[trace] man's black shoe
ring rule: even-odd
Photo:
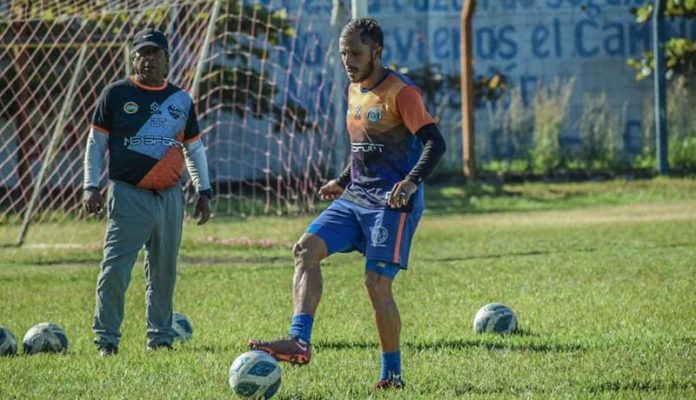
[[[112,344],[105,344],[107,345],[102,345],[98,347],[98,349],[100,357],[105,357],[112,356],[118,354],[118,347]]]

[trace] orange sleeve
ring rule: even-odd
[[[199,140],[201,140],[201,135],[199,134],[191,138],[189,138],[184,140],[184,144],[190,144]]]
[[[103,133],[107,135],[111,134],[110,133],[109,131],[97,125],[93,124],[92,123],[90,127],[95,130]]]
[[[404,124],[411,133],[414,134],[424,126],[430,124],[434,123],[433,119],[430,114],[426,111],[421,94],[415,87],[408,86],[399,91],[396,97],[396,105]]]

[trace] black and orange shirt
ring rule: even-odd
[[[362,89],[358,83],[352,83],[348,89],[347,127],[351,143],[351,183],[346,189],[342,197],[359,205],[370,208],[386,208],[389,193],[394,185],[405,178],[418,161],[422,150],[422,144],[415,134],[424,126],[433,123],[433,119],[426,110],[420,92],[408,78],[390,69],[383,79],[370,90]],[[422,191],[418,191],[420,196],[414,196],[415,199],[422,198]]]
[[[167,81],[160,87],[145,86],[131,79],[124,79],[108,85],[101,95],[92,119],[92,128],[108,135],[108,147],[110,155],[109,179],[125,182],[144,189],[161,190],[172,187],[181,179],[185,165],[183,145],[200,139],[200,133],[196,115],[191,98],[185,91]]]

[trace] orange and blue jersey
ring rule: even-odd
[[[358,83],[351,84],[348,89],[347,127],[351,143],[351,183],[346,189],[342,198],[360,205],[371,208],[386,208],[388,195],[394,185],[405,178],[418,161],[422,150],[422,144],[415,134],[423,127],[434,122],[426,110],[420,92],[408,78],[389,69],[384,78],[371,89],[362,89]],[[414,196],[417,200],[420,196]]]
[[[311,223],[306,232],[319,236],[325,243],[329,254],[358,250],[366,256],[366,272],[375,272],[392,280],[400,269],[407,269],[411,243],[424,207],[423,189],[419,189],[411,198],[408,205],[399,209],[393,209],[388,206],[387,199],[391,190],[396,183],[405,179],[419,160],[422,150],[421,140],[415,135],[422,127],[433,123],[433,119],[426,111],[419,91],[407,78],[390,70],[383,79],[370,90],[362,90],[358,84],[351,84],[348,90],[349,101],[347,125],[351,141],[351,180],[340,199],[336,200]]]
[[[99,100],[92,119],[92,128],[108,135],[108,147],[110,155],[109,179],[120,181],[148,190],[164,190],[177,184],[182,176],[185,164],[182,146],[200,139],[200,132],[194,107],[190,96],[180,88],[168,82],[159,87],[146,86],[131,79],[125,79],[113,83],[105,88]]]

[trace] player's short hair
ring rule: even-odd
[[[363,43],[368,44],[372,43],[383,47],[383,32],[377,20],[370,18],[358,18],[356,19],[352,19],[349,23],[345,25],[341,33],[341,37],[350,34],[357,33]]]

